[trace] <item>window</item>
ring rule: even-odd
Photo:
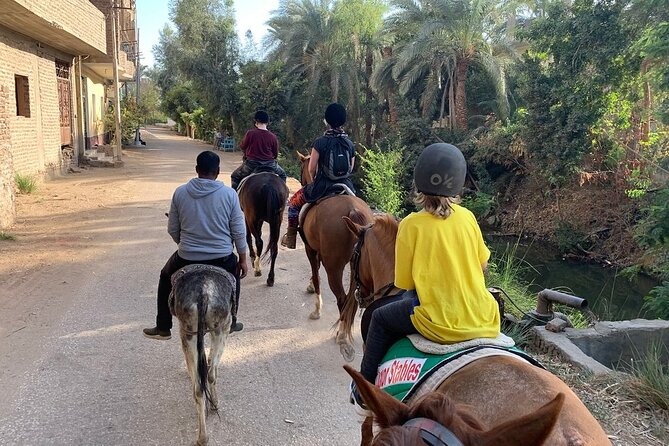
[[[16,104],[17,116],[30,117],[30,106],[29,83],[28,77],[19,75],[15,75],[15,86]]]

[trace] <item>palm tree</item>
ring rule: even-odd
[[[447,100],[449,113],[449,127],[467,129],[468,115],[466,96],[466,83],[470,67],[476,65],[484,69],[494,81],[498,98],[498,113],[503,118],[508,115],[505,68],[508,61],[514,53],[512,46],[496,35],[498,14],[495,7],[498,3],[492,0],[391,0],[392,7],[396,12],[386,20],[387,30],[396,37],[396,47],[388,64],[392,65],[391,75],[399,83],[399,92],[404,95],[416,88],[421,89],[421,107],[424,118],[431,116],[436,100],[440,100],[439,120],[443,122]],[[378,70],[385,70],[385,75],[380,72],[375,75],[375,84],[380,85],[387,76],[389,67],[382,64]]]

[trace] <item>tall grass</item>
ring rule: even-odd
[[[669,361],[663,361],[663,357],[667,352],[667,347],[663,342],[652,343],[642,359],[633,362],[631,366],[631,373],[634,377],[630,383],[630,387],[633,391],[633,395],[643,404],[652,408],[657,408],[665,410],[669,410]]]
[[[18,191],[23,194],[29,194],[33,192],[37,189],[37,183],[35,177],[30,175],[24,175],[17,173],[15,176],[15,181]]]

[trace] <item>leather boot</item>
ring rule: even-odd
[[[296,249],[296,244],[297,228],[288,226],[286,234],[285,233],[281,240],[281,245],[290,249]]]

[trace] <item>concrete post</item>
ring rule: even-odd
[[[120,90],[118,68],[119,59],[118,56],[119,50],[118,46],[117,25],[117,17],[116,0],[110,0],[112,18],[111,23],[112,21],[113,68],[113,73],[114,81],[113,86],[115,93],[115,103],[114,108],[115,128],[116,140],[114,150],[114,159],[118,161],[122,160],[122,137],[120,101]]]

